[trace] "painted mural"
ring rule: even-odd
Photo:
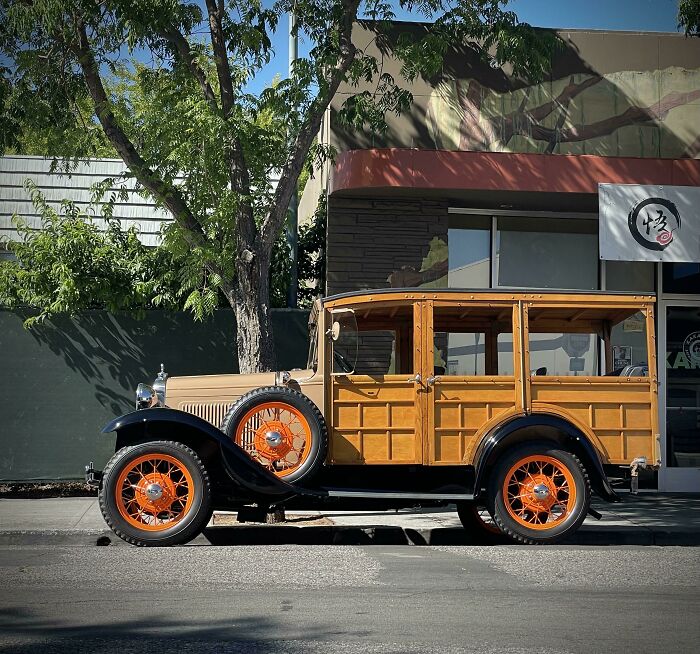
[[[483,151],[677,158],[700,158],[700,69],[671,67],[662,70],[644,71],[623,71],[602,75],[579,72],[555,80],[511,90],[495,90],[479,79],[449,79],[438,82],[431,92],[427,109],[427,127],[437,149]]]

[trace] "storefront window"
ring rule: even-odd
[[[451,216],[448,233],[448,261],[449,265],[448,280],[448,286],[454,288],[488,288],[490,284],[490,217],[476,216]]]
[[[605,261],[606,273],[606,290],[615,291],[649,293],[654,293],[655,289],[655,263],[651,262],[640,262],[614,261]]]
[[[673,294],[700,294],[700,263],[664,263],[663,266],[662,276],[663,292]]]
[[[499,217],[497,239],[497,286],[524,288],[548,288],[594,290],[598,288],[598,248],[597,221],[582,219],[539,218],[517,217]]]
[[[681,467],[700,467],[700,310],[696,307],[669,307],[667,311],[667,335],[666,354],[667,394],[666,398],[667,436],[669,447],[669,465]]]

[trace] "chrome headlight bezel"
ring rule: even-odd
[[[136,390],[136,409],[138,410],[150,408],[158,404],[158,398],[156,392],[151,385],[139,383]]]

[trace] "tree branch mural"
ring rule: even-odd
[[[640,90],[637,99],[629,96],[613,76],[571,74],[565,86],[555,95],[536,106],[527,108],[532,97],[551,94],[547,84],[503,92],[494,91],[476,79],[448,81],[435,89],[429,109],[430,127],[437,148],[482,151],[503,151],[518,150],[511,141],[516,137],[528,138],[539,152],[555,153],[561,143],[585,143],[612,134],[624,127],[655,127],[661,132],[671,111],[683,106],[698,114],[698,133],[688,138],[670,130],[666,148],[672,149],[663,156],[694,157],[700,155],[700,103],[700,71],[683,71],[681,75],[665,75],[666,86],[672,83],[685,84],[686,88],[669,90],[662,96],[646,103],[640,100],[657,71],[618,73],[618,77],[634,90],[635,83]],[[622,156],[660,156],[652,152],[634,149],[634,144],[627,145],[615,154]],[[499,106],[506,107],[519,98],[519,103],[513,111],[498,111]],[[603,154],[611,154],[609,141]],[[560,80],[555,80],[550,86],[555,87]],[[590,112],[585,111],[588,104],[592,106]],[[693,88],[687,89],[689,79]],[[588,112],[592,119],[585,120]],[[611,115],[599,117],[606,112]],[[595,154],[595,145],[590,147]]]

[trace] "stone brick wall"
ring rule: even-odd
[[[330,198],[327,233],[327,295],[363,289],[412,286],[446,286],[447,264],[447,234],[448,224],[447,203],[435,200],[387,200],[352,198]]]

